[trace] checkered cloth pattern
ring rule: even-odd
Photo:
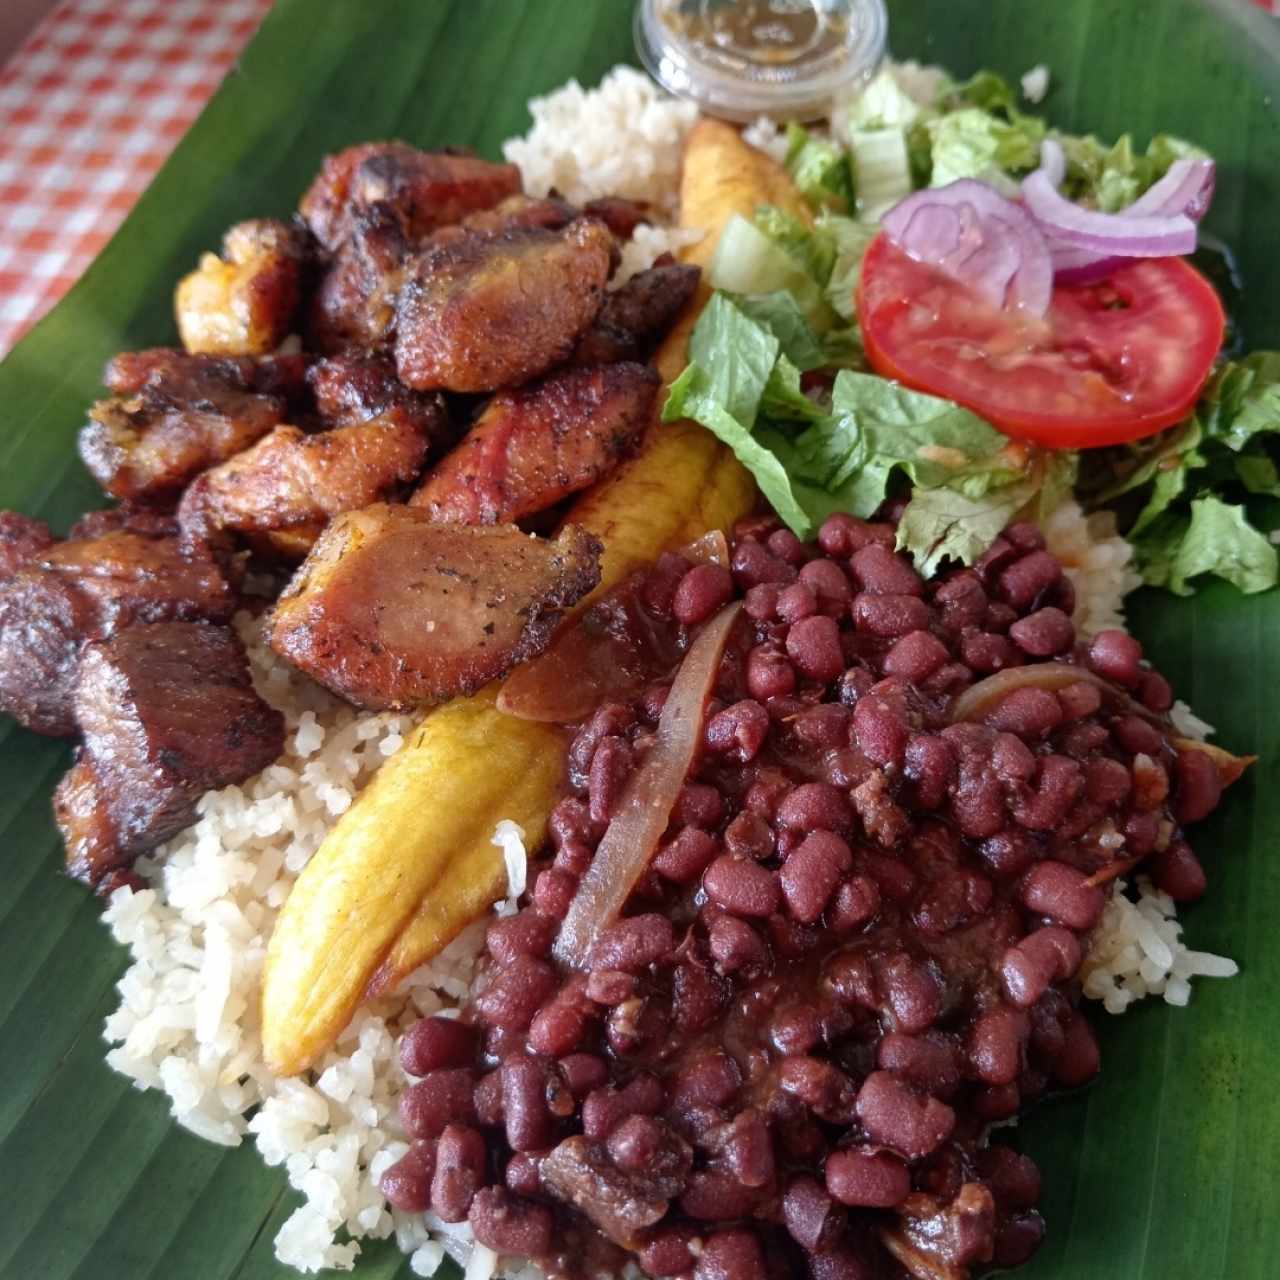
[[[0,73],[0,356],[63,295],[102,248],[230,68],[271,5],[271,0],[64,0],[40,24]]]

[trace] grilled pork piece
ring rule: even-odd
[[[398,380],[393,363],[388,357],[362,352],[349,352],[319,361],[310,368],[307,377],[319,413],[329,426],[344,426],[365,421],[397,409],[418,423],[422,431],[441,444],[449,442],[453,437],[443,399],[438,394],[412,391]]]
[[[585,595],[599,580],[600,542],[582,529],[570,525],[552,541],[529,537],[513,526],[472,527],[436,523],[421,509],[376,505],[332,521],[280,599],[268,623],[269,642],[275,651],[337,694],[360,706],[381,709],[428,705],[474,690],[545,648],[564,609]]]
[[[222,529],[251,534],[308,527],[312,535],[332,516],[401,494],[419,475],[432,443],[432,433],[404,412],[396,408],[372,420],[309,435],[292,426],[282,426],[242,454],[200,476],[184,493],[178,516],[187,539],[206,541]]]
[[[290,334],[301,295],[303,275],[311,239],[303,227],[270,218],[237,223],[224,234],[222,256],[204,253],[196,270],[180,280],[175,293],[176,320],[183,344],[189,352],[225,356],[263,355],[275,349]]]
[[[198,400],[208,384],[222,381],[233,387],[294,401],[304,393],[308,357],[299,353],[270,355],[258,359],[193,355],[178,348],[158,347],[119,353],[108,362],[103,373],[104,386],[115,395],[125,397],[137,395],[147,388],[175,402],[182,402],[184,397]]]
[[[651,368],[633,362],[562,370],[534,384],[495,395],[461,444],[432,470],[409,502],[429,512],[432,519],[469,524],[493,524],[515,521],[546,508],[607,474],[634,448],[648,423],[661,379]]]
[[[470,237],[425,251],[411,259],[397,308],[396,364],[400,379],[411,387],[466,392],[493,390],[526,382],[565,360],[599,311],[614,252],[614,239],[601,222],[581,218],[557,233],[540,228],[521,228],[490,237]]]
[[[202,546],[184,547],[177,537],[120,528],[93,538],[79,538],[53,544],[0,584],[0,707],[30,729],[56,737],[75,733],[72,695],[80,651],[86,641],[104,638],[133,623],[183,619],[229,620],[237,597],[219,566]]]
[[[0,580],[12,575],[31,561],[40,553],[53,545],[54,538],[48,526],[45,522],[11,511],[0,511]]]
[[[534,227],[558,231],[579,216],[581,212],[573,206],[554,196],[539,198],[516,193],[490,208],[469,215],[456,224],[443,227],[431,233],[427,243],[431,247],[454,242],[469,235],[493,235],[516,229]]]
[[[490,207],[521,189],[520,173],[514,165],[496,164],[470,154],[453,152],[422,152],[400,141],[364,143],[325,158],[321,171],[300,201],[300,211],[317,239],[331,252],[350,235],[354,213],[377,203],[387,203],[397,211],[407,234],[416,240],[439,227],[460,221],[466,215]]]
[[[82,656],[75,688],[75,715],[85,737],[82,753],[55,793],[55,814],[66,843],[69,874],[92,884],[188,826],[194,818],[196,802],[205,791],[245,780],[279,756],[284,742],[284,718],[253,691],[244,648],[231,628],[194,621],[129,626],[108,640],[88,644]]]
[[[607,293],[597,318],[578,343],[571,358],[574,364],[594,364],[645,358],[674,322],[696,291],[701,271],[697,266],[671,263],[654,267],[637,274],[616,289]]]
[[[386,340],[394,323],[396,299],[403,279],[406,260],[412,246],[400,216],[385,202],[354,210],[350,230],[321,278],[311,303],[308,329],[313,347],[325,352],[338,352],[351,345],[373,347]]]
[[[104,377],[110,387],[122,389],[115,398],[98,402],[90,409],[90,422],[80,431],[79,450],[86,467],[106,492],[122,500],[154,500],[172,495],[199,472],[244,450],[285,418],[286,406],[283,396],[262,394],[253,388],[257,371],[253,361],[190,355],[159,349],[115,357]]]

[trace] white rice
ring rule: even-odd
[[[236,621],[249,647],[255,683],[266,700],[286,715],[286,754],[252,780],[202,797],[197,824],[137,867],[148,888],[116,891],[103,916],[115,939],[130,950],[131,964],[118,985],[120,1002],[105,1024],[109,1064],[142,1087],[163,1090],[179,1123],[210,1141],[234,1147],[250,1136],[266,1164],[283,1167],[302,1201],[275,1237],[276,1257],[301,1271],[351,1270],[364,1240],[394,1235],[416,1275],[431,1276],[448,1254],[464,1265],[466,1280],[487,1280],[495,1271],[518,1280],[536,1280],[538,1269],[473,1246],[468,1226],[391,1209],[377,1188],[378,1179],[407,1149],[395,1106],[406,1081],[395,1047],[400,1030],[424,1014],[454,1010],[468,993],[485,926],[480,920],[393,996],[364,1007],[314,1069],[295,1079],[277,1080],[262,1061],[259,1008],[262,967],[275,918],[299,872],[384,759],[399,749],[412,722],[405,716],[357,714],[278,661],[259,641],[257,625],[244,614]],[[620,67],[590,92],[575,83],[532,103],[533,129],[503,148],[534,194],[556,188],[574,202],[613,193],[649,201],[663,219],[675,209],[682,142],[697,115],[693,107],[664,97],[641,73]],[[1117,890],[1097,931],[1087,967],[1086,991],[1113,1012],[1150,993],[1185,1004],[1192,976],[1234,973],[1232,962],[1185,949],[1171,902],[1140,879],[1136,905]],[[1067,502],[1047,522],[1048,545],[1064,562],[1078,593],[1077,624],[1083,634],[1123,623],[1121,599],[1137,583],[1127,543]],[[657,224],[641,227],[623,259],[623,278],[702,235]],[[514,823],[500,822],[492,838],[507,866],[508,894],[495,911],[510,914],[527,881],[523,834]],[[902,64],[894,72],[924,100],[936,94],[939,72]],[[751,139],[774,155],[785,145],[776,126],[758,124]],[[1180,729],[1202,735],[1209,727],[1180,707]]]

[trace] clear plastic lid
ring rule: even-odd
[[[635,37],[639,55],[650,74],[671,93],[696,101],[705,112],[736,121],[749,121],[761,115],[792,119],[811,119],[824,115],[833,96],[871,78],[884,56],[888,21],[883,0],[640,0],[635,16]]]

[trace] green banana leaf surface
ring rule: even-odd
[[[1243,971],[1233,982],[1201,982],[1187,1010],[1152,1003],[1116,1020],[1098,1011],[1105,1070],[1093,1088],[1039,1107],[1017,1135],[1044,1172],[1048,1243],[1024,1274],[1037,1280],[1272,1280],[1280,1273],[1280,927],[1280,595],[1246,598],[1220,585],[1186,601],[1147,591],[1130,601],[1132,624],[1179,691],[1237,752],[1259,754],[1261,763],[1196,835],[1212,883],[1208,899],[1182,914],[1191,946],[1234,956]],[[88,274],[0,366],[0,504],[46,517],[59,529],[100,500],[76,456],[73,441],[106,359],[117,350],[173,342],[172,286],[229,224],[247,216],[288,214],[325,153],[362,139],[398,136],[424,146],[463,144],[496,156],[501,140],[528,127],[526,99],[574,76],[590,85],[617,61],[632,61],[631,6],[623,0],[280,0],[232,74]],[[264,1169],[250,1144],[225,1151],[174,1127],[162,1096],[139,1093],[104,1066],[101,1026],[126,959],[98,922],[99,904],[64,877],[48,800],[69,750],[0,723],[0,1280],[261,1280],[293,1274],[273,1260],[272,1238],[295,1204],[281,1172]],[[1280,346],[1280,24],[1237,0],[890,0],[893,53],[943,63],[960,75],[988,65],[1012,77],[1043,61],[1054,77],[1044,110],[1057,125],[1107,136],[1173,131],[1206,145],[1219,159],[1219,191],[1207,226],[1236,249],[1246,284],[1239,317],[1251,346]],[[386,1243],[366,1246],[358,1276],[409,1276],[408,1264]]]

